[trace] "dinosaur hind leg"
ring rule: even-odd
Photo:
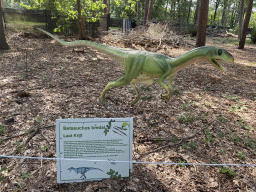
[[[132,87],[135,91],[136,95],[134,100],[131,102],[129,103],[132,105],[136,104],[139,100],[140,98],[140,94],[134,83],[130,83]]]
[[[173,76],[171,76],[169,81],[168,84],[168,88],[163,82],[164,85],[163,86],[160,84],[162,87],[166,89],[167,93],[166,95],[162,95],[162,99],[167,101],[167,103],[170,99],[172,92],[173,88],[172,90],[172,82],[175,76],[174,74]]]
[[[100,98],[101,102],[104,102],[105,100],[105,96],[108,91],[111,87],[117,87],[126,85],[130,83],[130,82],[125,79],[125,77],[123,77],[113,82],[109,82],[105,88],[102,92]]]
[[[86,178],[85,174],[82,174],[83,175],[79,178],[87,179]]]

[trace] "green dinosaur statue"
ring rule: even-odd
[[[136,97],[130,104],[135,104],[140,100],[140,95],[138,90],[134,84],[140,84],[149,85],[153,84],[155,78],[158,78],[157,83],[167,91],[167,95],[162,95],[162,99],[166,100],[167,102],[170,100],[172,88],[172,82],[174,78],[176,73],[189,65],[193,64],[197,61],[205,60],[210,62],[222,71],[226,71],[220,64],[217,60],[223,60],[229,62],[234,62],[233,56],[226,51],[220,48],[208,46],[200,47],[192,50],[180,56],[173,58],[160,54],[151,52],[147,52],[135,50],[126,50],[113,47],[89,41],[79,40],[71,42],[67,42],[60,39],[45,30],[39,29],[53,38],[60,43],[66,46],[71,47],[87,46],[105,54],[111,58],[119,62],[125,69],[125,76],[115,81],[108,83],[101,94],[100,99],[104,103],[106,93],[111,87],[115,87],[122,86],[130,84],[136,92]],[[169,82],[167,86],[164,81],[169,76]]]

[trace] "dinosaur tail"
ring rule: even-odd
[[[69,42],[62,40],[50,33],[42,29],[39,28],[37,29],[45,33],[57,41],[61,44],[65,46],[72,47],[76,47],[87,46],[105,54],[111,58],[119,62],[124,63],[124,59],[126,55],[126,51],[124,50],[113,47],[106,45],[100,44],[98,43],[85,40],[80,40]]]

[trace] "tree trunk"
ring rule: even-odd
[[[244,6],[245,0],[241,0],[240,3],[239,11],[238,16],[239,14],[238,18],[239,16],[238,20],[239,26],[238,36],[238,40],[242,39],[241,38],[242,30],[243,22],[244,10]]]
[[[171,5],[170,16],[170,20],[173,21],[175,20],[175,12],[176,0],[171,0]]]
[[[148,0],[145,0],[144,14],[144,20],[143,24],[145,25],[147,22],[148,8]]]
[[[223,5],[223,13],[222,14],[221,25],[224,26],[224,21],[225,23],[227,13],[226,12],[227,8],[228,0],[224,0]]]
[[[140,1],[137,1],[137,20],[139,26],[140,24]]]
[[[78,12],[78,19],[79,33],[79,39],[83,40],[84,38],[83,27],[83,23],[81,13],[81,4],[80,0],[77,0]]]
[[[180,5],[180,0],[177,0],[177,13],[176,11],[178,22],[180,22],[181,13],[180,15],[181,12],[180,10],[182,9],[180,9],[181,3]]]
[[[166,22],[166,18],[167,10],[169,2],[169,0],[167,0],[165,8],[164,19],[165,23]]]
[[[230,7],[227,7],[227,9],[225,17],[223,22],[223,26],[226,27],[229,13],[230,11]]]
[[[6,50],[10,48],[6,41],[4,33],[3,20],[2,16],[3,14],[2,15],[1,1],[0,2],[0,50]]]
[[[190,13],[191,15],[192,2],[193,4],[192,0],[190,0],[188,13],[187,18],[187,24],[189,23]]]
[[[240,49],[244,49],[245,42],[246,38],[246,34],[248,27],[252,11],[253,5],[253,0],[248,0],[248,4],[245,18],[243,24],[243,28],[240,41],[239,40],[239,44],[238,48]]]
[[[103,14],[107,14],[108,12],[108,1],[107,0],[103,0],[103,4],[105,4],[107,6],[105,7],[103,12],[105,13]],[[95,0],[95,2],[96,2],[96,1]]]
[[[215,22],[218,8],[219,6],[220,0],[216,0],[215,4],[215,8],[213,20]]]
[[[197,4],[194,17],[194,24],[198,24],[199,13],[199,9],[201,1],[202,0],[197,0]]]
[[[233,7],[232,10],[230,21],[230,27],[233,28],[234,28],[235,24],[236,21],[238,16],[237,15],[238,11],[237,11],[239,8],[239,3],[237,2],[235,2]]]
[[[210,0],[201,0],[199,11],[198,26],[197,34],[196,47],[204,46],[206,42],[206,33],[208,17],[209,1]]]
[[[147,20],[148,24],[151,20],[151,17],[153,8],[154,0],[150,0],[148,11]]]

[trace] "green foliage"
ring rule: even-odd
[[[224,136],[224,135],[220,129],[218,132],[217,139],[223,138]]]
[[[178,118],[178,121],[181,123],[186,123],[192,121],[194,118],[194,116],[190,114],[186,114],[185,112],[184,116]]]
[[[200,116],[198,119],[200,119],[205,123],[209,122],[207,121],[209,120],[205,117],[208,116],[208,113],[204,113],[206,114]]]
[[[27,9],[43,9],[50,10],[53,16],[53,19],[57,19],[57,27],[54,32],[59,32],[67,28],[71,27],[72,22],[77,20],[78,18],[77,7],[77,0],[54,0],[56,1],[48,0],[28,0],[28,1],[20,3],[22,7],[24,7]],[[93,2],[92,0],[83,0],[85,1],[81,1],[81,10],[82,18],[88,22],[95,22],[100,20],[101,15],[104,15],[103,10],[106,6],[100,1]]]
[[[182,161],[180,158],[178,161],[178,163],[186,163],[186,160]],[[185,167],[187,165],[182,164],[178,164],[179,167]]]
[[[256,13],[254,10],[251,15],[251,16],[249,24],[249,28],[256,28]]]
[[[5,140],[0,139],[0,146]]]
[[[143,101],[152,99],[154,96],[153,95],[149,95],[151,96],[141,97],[141,101],[142,99]]]
[[[225,152],[226,154],[226,149],[222,149],[221,151],[220,149],[220,153],[222,156]]]
[[[130,18],[134,18],[136,15],[136,0],[113,0],[115,1],[111,1],[111,10],[113,10],[113,16],[115,16],[117,18],[126,18],[126,19]]]
[[[173,92],[179,93],[180,92],[178,87],[176,85],[174,89],[173,87]]]
[[[47,151],[47,149],[51,146],[47,145],[46,146],[39,148],[43,151]]]
[[[227,167],[223,167],[220,171],[220,173],[227,174],[231,176],[235,176],[235,173]]]
[[[188,26],[187,30],[188,34],[190,34],[191,37],[196,37],[197,36],[197,32],[198,26],[196,25],[192,25],[194,26]]]
[[[228,120],[225,118],[219,115],[216,117],[223,123],[227,122]]]
[[[17,148],[17,153],[20,153],[22,149],[23,147],[24,149],[25,145],[20,145],[20,142],[18,141],[14,144],[20,147]]]
[[[239,103],[237,105],[229,107],[230,108],[228,112],[236,111],[234,112],[236,112],[245,110],[251,107],[242,102]],[[237,101],[238,103],[238,100]]]
[[[177,135],[176,137],[175,135],[170,141],[175,143],[178,139]]]
[[[189,144],[189,146],[193,149],[195,149],[197,145],[195,142],[191,141]]]
[[[119,173],[114,171],[115,170],[110,169],[110,171],[106,173],[111,176],[110,177],[110,178],[121,179],[121,174],[117,174]]]
[[[141,89],[143,91],[151,92],[149,91],[153,90],[149,87],[147,86],[142,86]]]
[[[2,136],[4,132],[5,128],[4,125],[1,125],[0,128],[0,136]]]
[[[239,29],[239,25],[238,25],[232,29],[229,29],[229,32],[233,34],[236,34],[237,36]]]
[[[7,169],[9,168],[4,167],[2,169],[1,167],[0,174],[0,183],[4,178],[4,177],[1,173],[9,170]]]
[[[22,173],[22,174],[21,178],[25,178],[29,179],[30,178],[30,174],[28,173]]]
[[[35,120],[37,122],[42,122],[42,118],[40,117],[36,117]]]
[[[238,153],[238,158],[244,160],[245,160],[245,157],[246,153],[244,152],[240,153]]]
[[[206,145],[209,145],[210,142],[214,142],[214,138],[212,136],[212,134],[211,134],[209,129],[207,129],[206,132],[206,141],[205,139]]]
[[[254,43],[256,43],[256,29],[255,27],[252,31],[251,37],[251,41]]]
[[[233,142],[239,142],[243,140],[242,138],[237,135],[237,133],[231,133],[231,138]]]

